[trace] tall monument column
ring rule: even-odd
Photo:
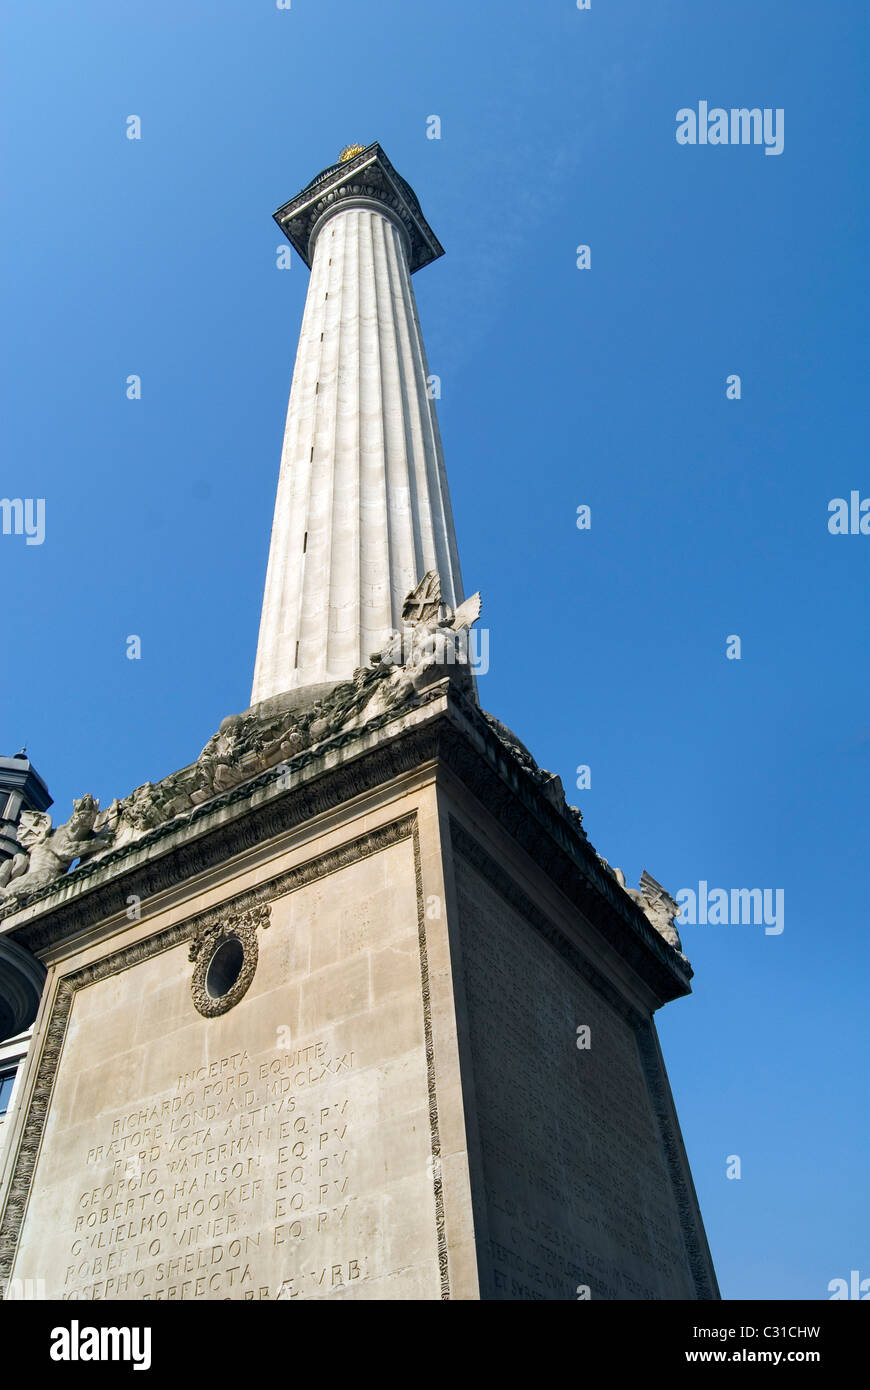
[[[374,144],[325,171],[276,217],[312,272],[288,415],[251,708],[226,717],[194,761],[107,804],[83,794],[61,825],[34,811],[16,835],[20,850],[0,866],[0,1015],[30,960],[45,980],[0,1164],[0,1298],[41,1282],[47,1297],[67,1299],[716,1300],[716,1279],[655,1028],[656,1011],[690,992],[692,972],[675,925],[679,905],[648,872],[633,891],[590,843],[580,812],[518,737],[477,702],[467,655],[482,596],[463,598],[444,470],[409,276],[442,252],[409,188]]]
[[[339,160],[274,215],[311,272],[288,408],[251,701],[252,705],[297,687],[331,683],[349,678],[402,622],[402,601],[428,571],[438,571],[444,601],[455,608],[464,596],[437,418],[428,386],[429,373],[410,275],[443,253],[411,189],[395,171],[378,145],[348,147]]]

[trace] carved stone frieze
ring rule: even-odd
[[[48,812],[22,812],[18,836],[21,851],[0,864],[0,903],[19,898],[25,899],[48,885],[60,875],[66,873],[74,861],[85,862],[97,852],[113,844],[113,833],[98,826],[99,801],[87,794],[74,802],[72,814],[67,822],[55,828]]]
[[[144,838],[176,818],[202,807],[273,768],[289,767],[301,753],[389,718],[399,711],[425,702],[433,685],[444,678],[471,694],[471,678],[467,657],[467,631],[480,613],[480,597],[477,593],[454,610],[442,602],[438,574],[430,571],[406,598],[403,632],[348,681],[272,699],[225,719],[194,762],[156,783],[147,782],[100,813],[98,802],[88,795],[76,802],[69,822],[53,831],[47,813],[24,813],[21,834],[22,852],[0,869],[0,908],[16,910],[53,885],[77,859],[81,867]]]

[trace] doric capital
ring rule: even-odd
[[[312,234],[327,216],[354,202],[372,201],[381,205],[404,229],[409,243],[409,268],[412,273],[444,254],[443,249],[426,221],[414,192],[394,169],[379,144],[373,143],[351,158],[344,158],[318,175],[309,185],[274,214],[275,220],[309,269],[313,251]]]

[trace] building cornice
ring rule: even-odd
[[[347,729],[139,838],[63,876],[3,923],[15,942],[39,957],[61,944],[69,943],[115,915],[123,920],[130,894],[147,900],[284,834],[427,763],[449,767],[643,980],[662,1003],[690,992],[691,968],[651,925],[643,912],[603,865],[578,824],[545,793],[539,781],[475,706],[444,680],[413,701],[359,728]]]

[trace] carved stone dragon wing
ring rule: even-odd
[[[51,815],[45,812],[36,812],[24,810],[21,815],[17,838],[20,844],[28,853],[47,838],[52,828],[52,820]]]
[[[478,591],[460,604],[453,613],[452,627],[458,631],[466,627],[470,628],[480,615],[482,604],[480,592]]]

